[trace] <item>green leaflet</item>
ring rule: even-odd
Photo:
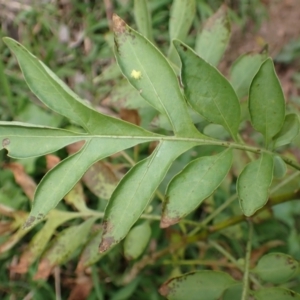
[[[225,291],[223,295],[222,300],[241,300],[242,298],[243,287],[242,283],[238,283],[234,285],[232,285]]]
[[[287,169],[287,168],[286,164],[280,156],[276,155],[275,154],[273,158],[274,162],[274,171],[273,173],[275,178],[282,178],[286,175]]]
[[[186,37],[194,19],[196,11],[196,4],[195,0],[174,0],[172,4],[170,15],[169,24],[169,28],[170,42],[174,39],[178,39],[185,42]],[[178,56],[174,47],[172,41],[169,48],[168,56],[170,60],[178,65],[180,64]]]
[[[166,141],[162,141],[150,156],[136,164],[123,178],[117,187],[114,191],[105,211],[105,215],[103,221],[103,233],[102,240],[100,244],[100,252],[105,252],[123,239],[127,234],[132,226],[138,219],[150,202],[155,191],[165,176],[169,168],[175,159],[182,153],[194,146],[192,143]]]
[[[88,267],[94,264],[107,254],[110,252],[107,252],[103,254],[98,251],[99,240],[101,239],[102,232],[102,228],[95,233],[92,236],[85,245],[80,257],[77,267],[76,271],[80,273],[81,272],[83,271]]]
[[[182,218],[195,209],[208,197],[214,192],[221,183],[231,168],[232,160],[232,149],[228,149],[214,156],[201,157],[189,163],[180,173],[175,176],[169,184],[166,194],[166,200],[164,203],[161,224],[162,228],[168,227],[178,222]]]
[[[88,136],[84,134],[72,132],[67,130],[42,126],[33,125],[17,122],[0,122],[0,139],[2,147],[0,145],[0,150],[5,149],[7,150],[10,157],[19,158],[26,158],[44,155],[59,150],[65,146],[78,141],[85,140]]]
[[[153,40],[152,31],[151,17],[148,8],[147,1],[145,0],[134,0],[134,13],[135,21],[137,25],[139,32],[144,36],[150,40]]]
[[[76,153],[70,156],[61,162],[47,173],[43,178],[38,186],[36,191],[32,209],[28,218],[23,228],[28,228],[33,226],[42,219],[43,219],[50,210],[56,207],[59,202],[74,186],[81,178],[83,175],[92,164],[101,159],[122,150],[133,146],[141,142],[140,140],[131,139],[117,142],[115,140],[107,138],[102,138],[100,139],[93,139],[89,141]]]
[[[130,260],[138,258],[144,251],[149,242],[151,235],[151,228],[148,221],[146,221],[134,227],[129,231],[129,232],[124,241],[124,254],[127,260]]]
[[[261,53],[248,53],[241,56],[234,62],[231,68],[230,73],[230,79],[232,86],[233,86],[238,97],[240,99],[248,95],[251,82],[252,82],[253,78],[258,71],[260,67],[263,62],[267,57],[267,52]]]
[[[300,294],[294,292],[294,291],[283,288],[275,287],[271,287],[273,288],[265,288],[254,292],[254,300],[300,300]]]
[[[248,217],[252,215],[259,209],[265,205],[268,200],[269,191],[268,190],[272,182],[273,176],[273,164],[274,166],[273,158],[271,155],[264,153],[255,161],[249,163],[244,169],[241,173],[238,179],[237,184],[237,190],[240,202],[241,207],[244,215]]]
[[[81,99],[62,81],[46,66],[33,55],[22,45],[10,38],[3,38],[4,41],[16,56],[26,81],[31,90],[43,103],[54,111],[68,118],[82,126],[86,131],[92,134],[115,135],[131,135],[129,136],[144,135],[153,136],[153,134],[137,126],[131,124],[99,113],[89,106]]]
[[[287,281],[294,276],[298,274],[299,264],[292,256],[281,253],[270,253],[261,257],[256,267],[252,271],[260,277],[264,281],[276,284],[282,283]]]
[[[249,110],[252,124],[254,129],[262,133],[265,139],[265,145],[268,147],[272,139],[280,130],[282,128],[285,117],[285,102],[284,97],[279,80],[277,78],[272,60],[269,57],[261,66],[251,83],[249,95]]]
[[[235,140],[236,138],[240,121],[240,105],[237,97],[232,87],[225,77],[215,68],[206,62],[195,53],[192,49],[176,40],[173,43],[178,52],[182,62],[182,79],[187,100],[192,107],[196,111],[204,117],[210,122],[222,125],[231,135]]]
[[[190,118],[187,107],[180,89],[177,77],[166,59],[154,45],[149,41],[131,28],[118,16],[114,15],[113,21],[114,25],[115,41],[115,53],[117,61],[124,75],[146,101],[159,111],[166,115],[172,125],[174,132],[178,136],[204,137],[195,127]]]
[[[60,264],[69,260],[74,251],[84,244],[87,238],[92,226],[97,218],[90,218],[79,225],[73,226],[63,230],[56,238],[53,242],[50,247],[43,255],[39,264],[39,266],[35,279],[47,278],[50,273],[55,266]]]
[[[170,300],[178,300],[187,299],[187,294],[189,300],[197,300],[201,299],[210,300],[220,299],[221,296],[226,289],[232,285],[236,284],[236,281],[232,277],[227,274],[223,272],[215,271],[204,270],[190,273],[177,277],[173,278],[169,280],[161,286],[159,291],[162,296],[166,297]]]
[[[222,5],[215,14],[208,19],[199,35],[197,36],[195,48],[195,52],[199,55],[206,61],[212,65],[217,66],[223,55],[225,51],[230,38],[231,29],[230,28],[230,23],[227,14],[227,9],[225,5]]]
[[[273,139],[274,141],[274,148],[277,148],[284,145],[291,143],[294,138],[298,135],[299,131],[299,118],[297,114],[287,114],[284,121],[283,125],[280,131],[275,135]]]

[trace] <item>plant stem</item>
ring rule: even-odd
[[[118,139],[116,140],[128,139],[132,140],[136,139],[148,141],[172,141],[176,142],[180,141],[190,143],[197,145],[210,145],[219,146],[241,150],[259,154],[264,153],[271,155],[277,155],[281,157],[287,164],[300,171],[300,163],[282,155],[276,152],[271,151],[264,148],[261,148],[254,146],[245,145],[240,143],[223,141],[207,138],[208,139],[200,138],[189,138],[174,136],[162,136],[157,134],[153,134],[153,136],[120,136],[108,135],[110,136],[104,135],[83,135],[82,138],[85,139],[105,138]]]
[[[233,202],[237,199],[237,194],[235,194],[230,197],[221,205],[215,210],[206,218],[195,228],[189,233],[189,236],[191,236],[195,234],[200,230],[203,228],[220,213],[226,208]]]
[[[244,271],[243,284],[242,299],[240,300],[246,300],[248,299],[249,289],[249,273],[251,254],[252,241],[253,233],[253,225],[251,221],[248,221],[249,227],[249,235],[247,243],[246,251],[245,264]]]

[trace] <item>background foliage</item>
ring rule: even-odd
[[[251,219],[250,233],[237,201],[235,186],[237,178],[249,159],[244,152],[234,150],[233,168],[213,195],[205,195],[203,204],[179,224],[164,230],[159,229],[161,204],[168,181],[192,160],[214,154],[220,153],[221,148],[214,146],[200,146],[188,151],[178,158],[155,193],[154,199],[139,221],[123,242],[104,255],[97,252],[102,230],[100,224],[104,209],[116,185],[132,165],[151,154],[156,145],[150,142],[121,152],[93,165],[82,179],[48,216],[45,224],[39,224],[30,231],[21,228],[27,218],[36,185],[47,171],[52,168],[62,159],[78,151],[80,145],[73,144],[50,155],[15,161],[1,151],[2,169],[0,173],[1,185],[1,289],[3,299],[24,299],[122,299],[163,299],[156,289],[168,279],[197,269],[206,281],[220,284],[211,289],[214,294],[206,297],[216,297],[228,287],[222,298],[231,299],[242,292],[242,284],[232,284],[244,278],[244,259],[246,254],[246,269],[253,269],[250,276],[251,288],[260,290],[254,295],[258,299],[274,299],[274,294],[281,299],[288,299],[287,288],[297,292],[299,288],[298,274],[299,238],[297,227],[298,201],[287,201],[298,198],[298,173],[289,168],[287,176],[284,163],[278,158],[274,174],[277,178],[271,188],[270,205]],[[17,15],[12,11],[13,21],[8,13],[0,35],[15,37],[61,78],[90,105],[107,115],[116,116],[160,134],[170,134],[170,125],[164,116],[146,104],[122,76],[115,63],[112,53],[113,42],[111,29],[110,16],[113,10],[130,24],[137,24],[139,30],[151,40],[177,65],[178,61],[175,48],[170,45],[170,37],[184,40],[189,46],[199,48],[207,41],[199,32],[203,23],[220,5],[222,1],[196,1],[195,6],[186,11],[188,16],[194,13],[195,17],[182,21],[186,25],[179,34],[169,22],[171,1],[152,1],[148,2],[152,26],[144,26],[142,10],[136,3],[134,12],[131,1],[120,1],[100,3],[79,3],[75,2],[47,3],[36,5],[26,4]],[[78,131],[78,121],[74,120],[74,114],[68,119],[51,111],[30,93],[8,48],[1,43],[1,85],[4,92],[1,97],[1,121],[17,121]],[[252,78],[265,57],[263,52],[249,57],[241,57],[234,63],[229,76],[239,98],[245,97],[249,90],[240,81],[243,73]],[[242,27],[258,11],[262,13],[262,19],[255,20],[258,27],[263,18],[264,6],[256,0],[251,6],[238,1],[232,4],[228,16]],[[228,131],[234,140],[238,139],[234,119],[228,117],[232,124],[226,131],[219,126],[213,126],[196,114],[190,116],[201,131],[216,138],[229,139]],[[252,131],[249,125],[250,120],[242,101],[241,114],[245,120],[241,132],[248,144],[263,145],[262,136]],[[289,158],[297,160],[296,147],[298,143],[297,137],[292,144],[279,150]],[[210,60],[211,51],[201,54],[204,59],[217,66],[222,54],[222,44],[214,48],[221,51]],[[287,139],[281,138],[276,139],[275,147],[282,146],[299,132],[296,126],[287,126],[287,133],[294,129]],[[176,185],[167,188],[167,194],[183,193],[179,198],[184,197],[184,189],[176,190]],[[171,285],[176,284],[171,281],[160,289],[161,295],[166,295]],[[130,67],[128,76],[135,84],[143,74],[136,73],[131,76]],[[281,61],[292,55],[287,48],[277,59]],[[18,149],[23,156],[37,147],[32,140],[33,148]],[[265,135],[265,144],[270,145],[272,138],[277,132],[271,123],[275,133],[271,136]],[[295,124],[295,115],[287,114],[287,124]],[[290,101],[287,112],[295,112],[295,103]],[[201,279],[192,276],[186,281],[190,284]],[[232,276],[214,273],[208,270],[224,271]],[[278,262],[277,252],[287,253]],[[271,284],[282,289],[264,289]],[[256,122],[255,130],[260,131],[260,124]],[[252,243],[253,250],[246,252]],[[171,14],[177,12],[173,5]],[[209,120],[220,125],[219,120]],[[277,266],[274,271],[270,266]]]

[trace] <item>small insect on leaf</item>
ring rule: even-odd
[[[142,78],[142,74],[141,71],[132,70],[131,75],[131,77],[137,80]]]

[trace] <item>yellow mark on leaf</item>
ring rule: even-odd
[[[142,78],[142,74],[141,71],[132,70],[131,75],[131,77],[137,80]]]

